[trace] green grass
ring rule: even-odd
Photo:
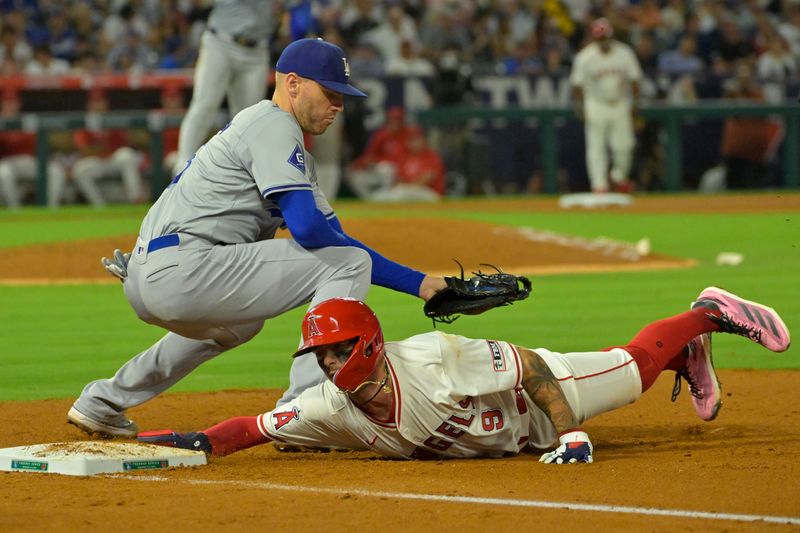
[[[103,209],[92,209],[81,207],[68,207],[54,212],[40,207],[16,211],[0,211],[0,248],[44,243],[136,234],[142,219],[146,212],[146,208],[141,206],[119,206]]]
[[[441,330],[477,337],[499,338],[533,347],[543,346],[558,351],[588,351],[625,342],[647,322],[684,311],[699,291],[712,283],[773,306],[780,311],[790,329],[800,322],[800,262],[798,213],[733,214],[646,214],[621,211],[520,212],[488,213],[434,209],[414,211],[417,216],[464,218],[554,231],[591,238],[601,236],[630,241],[649,237],[655,253],[696,259],[699,264],[691,269],[533,277],[534,291],[529,300],[476,317],[463,317],[451,325],[440,326]],[[157,340],[164,332],[137,319],[118,286],[0,287],[0,400],[75,397],[89,380],[110,376],[124,362]],[[254,340],[203,365],[171,390],[184,391],[287,386],[290,355],[298,340],[302,308],[272,320]],[[99,211],[77,208],[54,212],[35,208],[16,213],[0,212],[0,247],[135,233],[146,209],[138,207],[118,207]],[[381,288],[372,288],[368,300],[381,317],[387,339],[397,339],[431,329],[431,322],[421,314],[422,301]],[[794,349],[776,355],[742,338],[717,334],[714,339],[715,362],[721,368],[800,368]],[[714,259],[723,250],[744,253],[745,262],[737,267],[716,266]],[[346,203],[337,209],[344,221],[357,216],[376,216],[373,212],[353,209]]]

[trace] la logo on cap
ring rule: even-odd
[[[343,65],[344,63],[344,69],[345,75],[348,79],[350,76],[350,68],[348,63],[346,57],[342,57]]]

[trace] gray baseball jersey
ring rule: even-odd
[[[317,207],[324,215],[333,216],[333,211],[317,187],[313,159],[305,152],[300,128],[293,117],[266,99],[244,110],[203,146],[148,212],[142,224],[124,284],[125,295],[141,320],[170,330],[160,341],[125,364],[112,378],[90,382],[75,403],[75,409],[94,419],[114,421],[127,409],[147,401],[170,387],[204,362],[252,338],[260,331],[265,320],[307,303],[313,306],[333,297],[365,298],[371,282],[371,262],[368,252],[356,247],[330,247],[308,250],[289,239],[272,239],[283,220],[272,193],[295,190],[312,190]],[[326,380],[312,353],[294,359],[286,400],[296,397],[301,391]]]
[[[313,157],[304,148],[302,131],[294,118],[266,99],[238,113],[230,123],[199,149],[196,155],[173,181],[151,209],[141,226],[140,235],[145,240],[171,233],[187,233],[214,243],[243,243],[272,238],[283,221],[272,193],[294,190],[312,190],[319,210],[326,216],[333,216],[333,210],[318,188]]]
[[[425,458],[435,455],[454,458],[495,457],[516,453],[527,447],[547,448],[558,439],[552,423],[520,387],[522,376],[520,356],[515,346],[501,341],[473,339],[436,331],[385,344],[395,410],[392,421],[375,420],[360,410],[328,380],[304,392],[295,400],[257,417],[258,428],[263,435],[273,440],[299,445],[369,449],[386,456],[401,458]],[[580,422],[635,401],[641,394],[641,381],[637,367],[630,354],[620,348],[602,352],[562,354],[538,348],[536,352],[543,358],[560,383],[568,401]]]

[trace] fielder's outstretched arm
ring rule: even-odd
[[[556,378],[544,360],[535,352],[526,348],[517,346],[522,364],[522,386],[536,406],[540,408],[550,419],[559,435],[560,446],[555,450],[544,454],[540,460],[546,463],[561,463],[592,462],[592,446],[588,436],[579,426],[580,422],[574,413],[565,396]]]

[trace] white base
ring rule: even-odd
[[[633,198],[630,194],[614,193],[593,193],[577,193],[564,195],[559,200],[559,206],[563,208],[580,207],[589,208],[593,208],[613,206],[630,206],[633,202]]]
[[[104,473],[115,473],[149,469],[157,469],[180,466],[203,465],[207,464],[205,454],[201,452],[140,443],[127,443],[107,441],[79,441],[71,442],[41,444],[0,449],[0,471],[17,471],[51,473],[82,476]]]

